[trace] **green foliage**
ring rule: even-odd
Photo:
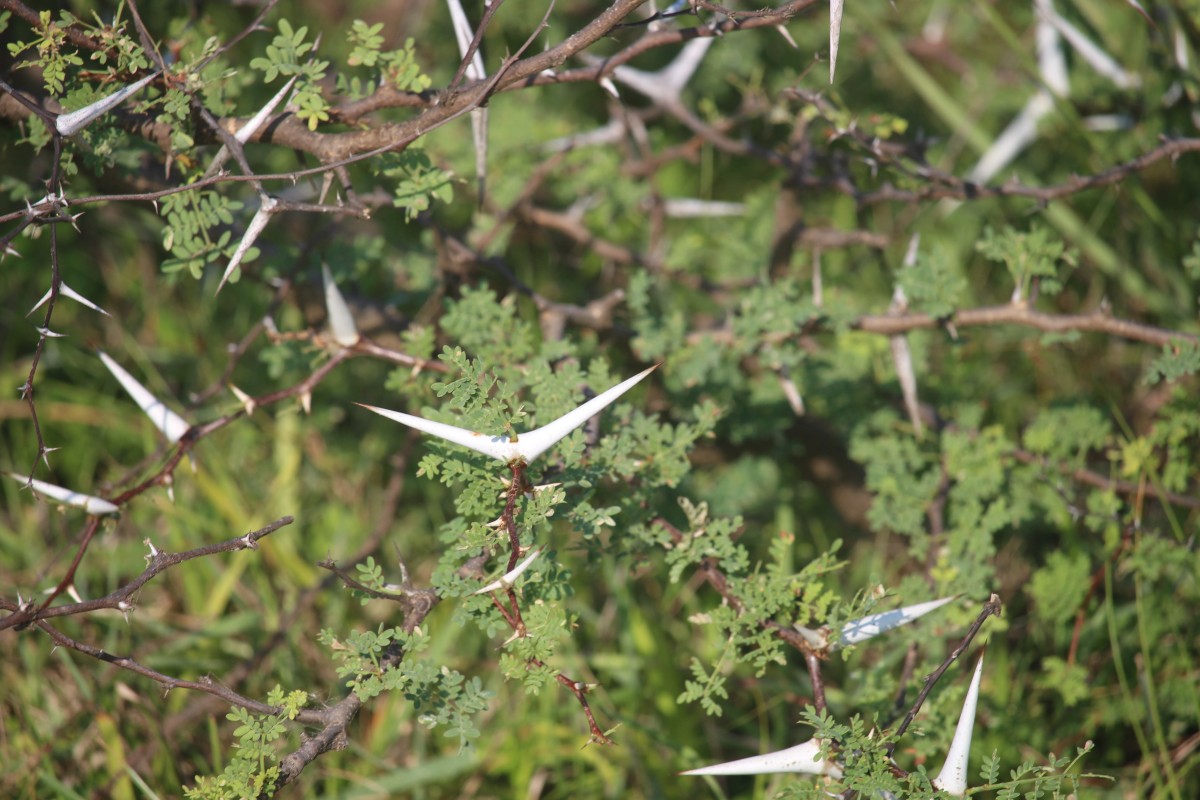
[[[985,229],[982,240],[977,244],[978,251],[988,260],[1003,264],[1007,267],[1016,287],[1015,296],[1021,298],[1029,298],[1031,289],[1036,285],[1039,290],[1049,295],[1057,294],[1063,288],[1067,272],[1078,264],[1078,253],[1058,239],[1046,228],[1036,226],[1028,232],[1019,232],[1009,226],[998,234],[989,227]]]
[[[1029,590],[1036,614],[1046,625],[1048,630],[1063,630],[1065,625],[1072,619],[1085,597],[1091,569],[1088,559],[1081,554],[1074,555],[1058,552],[1050,554],[1045,565],[1032,578]]]
[[[399,91],[423,92],[431,86],[433,80],[423,73],[417,61],[412,37],[406,40],[403,48],[389,51],[381,50],[385,38],[379,34],[384,28],[384,23],[369,25],[361,20],[354,20],[347,37],[352,49],[346,62],[349,67],[361,66],[374,69],[377,77],[365,82],[355,76],[338,75],[338,89],[354,98],[362,98],[372,95],[380,85],[387,85]]]
[[[2,796],[152,796],[232,797],[269,795],[316,713],[352,696],[364,702],[343,750],[322,754],[285,791],[308,795],[627,797],[880,795],[927,799],[961,705],[964,682],[955,667],[934,688],[909,732],[895,738],[897,720],[994,591],[1006,606],[974,642],[988,644],[971,797],[1196,797],[1198,563],[1195,558],[1200,432],[1195,288],[1200,273],[1194,132],[1200,83],[1173,65],[1197,40],[1184,8],[1157,9],[1154,33],[1128,4],[1066,3],[1063,12],[1140,82],[1123,90],[1068,53],[1071,86],[1022,152],[987,192],[963,179],[1038,88],[1034,14],[996,4],[847,6],[837,83],[805,64],[771,26],[725,26],[675,108],[661,108],[622,86],[620,107],[576,68],[588,54],[652,72],[679,52],[637,23],[611,29],[583,54],[489,96],[489,180],[477,185],[466,111],[446,88],[460,61],[442,6],[379,22],[301,0],[267,13],[236,3],[140,5],[145,43],[123,3],[71,3],[74,12],[0,13],[15,89],[48,110],[84,108],[165,59],[168,74],[67,140],[10,101],[0,135],[5,294],[23,314],[57,279],[114,314],[106,318],[58,294],[44,339],[42,313],[2,317],[0,374],[15,388],[35,372],[33,403],[0,404],[0,468],[127,503],[91,533],[79,511],[35,500],[16,481],[0,478],[0,620],[60,580],[80,541],[91,538],[71,588],[88,602],[120,589],[144,568],[145,540],[170,553],[220,542],[288,513],[297,520],[250,551],[195,558],[141,586],[132,610],[49,617],[45,623],[89,646],[189,680],[210,679],[283,710],[197,716],[199,697],[48,641],[38,624],[11,631],[0,669]],[[492,435],[514,435],[551,421],[649,364],[662,362],[653,376],[527,467],[513,507],[514,538],[544,551],[508,592],[474,593],[508,571],[511,541],[502,519],[513,473],[498,462],[366,414],[352,402],[377,404]],[[791,746],[811,733],[844,768],[840,782],[797,776],[691,784],[678,770]],[[820,653],[827,708],[819,714],[797,627],[834,646],[849,619],[953,594],[939,612],[867,643]],[[920,437],[904,409],[887,336],[872,331],[897,286],[942,328],[908,330],[925,426]],[[204,434],[166,446],[93,358],[102,345]],[[196,188],[221,144],[199,110],[233,130],[295,76],[296,91],[243,153],[254,174],[222,173]],[[217,301],[193,282],[232,256],[249,220],[250,180],[286,202]],[[335,356],[311,334],[325,327],[321,266],[331,267],[367,340]],[[1035,301],[1067,325],[1046,335],[1006,322],[944,324],[953,313]],[[544,9],[504,6],[481,45],[491,65],[526,42]],[[575,40],[597,9],[557,5],[525,58]],[[824,17],[786,21],[802,53],[828,47]],[[415,120],[420,142],[371,156],[387,132]],[[591,733],[579,696],[620,747],[579,747]],[[412,586],[437,605],[406,634]],[[574,138],[612,119],[623,127],[601,147]],[[663,24],[685,29],[715,21],[704,9]],[[896,268],[914,232],[923,242],[914,265]],[[323,558],[361,586],[320,579]],[[681,200],[731,216],[680,217]],[[63,191],[62,217],[38,199]],[[1136,126],[1100,131],[1096,121],[1137,120]]]
[[[375,163],[375,174],[388,180],[393,186],[393,207],[404,209],[406,220],[411,221],[420,213],[429,209],[433,200],[452,202],[454,194],[452,174],[435,166],[426,152],[416,148],[410,148],[401,153],[390,153],[382,155]]]
[[[234,754],[222,773],[213,777],[197,777],[195,785],[185,789],[185,796],[191,800],[239,800],[263,796],[273,797],[279,774],[277,763],[280,742],[287,734],[286,720],[293,720],[308,701],[308,693],[298,690],[286,693],[278,685],[267,695],[267,702],[282,709],[278,715],[258,715],[241,708],[235,708],[225,717],[238,725],[233,731],[234,743]]]
[[[1171,343],[1163,345],[1162,352],[1150,365],[1144,378],[1144,382],[1149,385],[1157,384],[1162,381],[1175,382],[1183,378],[1200,372],[1200,341],[1193,339],[1177,339]]]
[[[66,46],[66,32],[64,28],[75,22],[75,16],[67,12],[62,12],[58,21],[54,22],[52,11],[40,11],[38,37],[27,42],[20,41],[10,42],[8,48],[10,56],[16,57],[31,49],[36,51],[38,59],[19,63],[20,68],[40,67],[44,83],[50,94],[62,94],[67,80],[68,72],[71,67],[81,67],[84,63],[77,50]]]
[[[230,229],[220,227],[234,224],[234,212],[242,210],[243,204],[229,198],[226,194],[208,190],[194,190],[170,195],[160,202],[160,213],[167,221],[162,237],[163,247],[173,255],[161,263],[163,272],[169,274],[187,269],[196,280],[202,276],[205,266],[231,258],[238,245]],[[252,261],[259,256],[259,248],[251,247],[242,258],[243,265]],[[238,273],[230,278],[236,282]]]
[[[460,749],[481,734],[473,719],[486,708],[492,692],[485,690],[478,678],[468,680],[459,672],[416,657],[430,646],[429,636],[419,629],[410,634],[399,628],[386,628],[381,624],[376,631],[353,631],[342,639],[329,630],[323,630],[317,639],[329,649],[338,663],[337,674],[347,680],[345,684],[364,702],[386,693],[396,693],[411,705],[420,723],[428,728],[441,727],[445,736],[458,738]]]
[[[899,284],[903,288],[912,308],[938,318],[948,316],[961,305],[968,285],[955,265],[957,259],[950,253],[944,250],[938,250],[931,253],[919,253],[915,263],[899,272]]]
[[[1009,800],[1043,798],[1059,800],[1080,796],[1079,791],[1088,783],[1107,780],[1104,776],[1076,772],[1083,757],[1092,752],[1093,744],[1089,740],[1085,745],[1076,748],[1074,756],[1065,755],[1056,757],[1052,753],[1046,763],[1039,764],[1028,759],[1009,773],[1009,780],[985,788],[995,789],[997,800]],[[992,774],[994,767],[987,767],[984,772]]]
[[[1042,661],[1042,673],[1038,680],[1038,685],[1043,689],[1058,694],[1065,706],[1069,708],[1077,705],[1088,698],[1090,693],[1087,681],[1087,669],[1082,665],[1069,663],[1063,659],[1050,655]]]
[[[287,19],[280,19],[278,25],[279,33],[265,51],[265,55],[251,60],[250,67],[263,72],[267,83],[273,82],[281,75],[287,77],[296,76],[300,78],[295,87],[293,102],[298,106],[297,116],[308,124],[309,130],[315,130],[319,123],[328,121],[330,107],[317,85],[324,78],[330,63],[307,55],[315,49],[314,43],[305,41],[308,30],[306,25],[294,30]]]
[[[1105,447],[1112,433],[1111,425],[1106,416],[1096,409],[1078,406],[1053,408],[1041,411],[1025,431],[1022,439],[1024,446],[1031,451],[1054,459],[1082,465],[1090,453]]]

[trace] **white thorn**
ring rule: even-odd
[[[472,593],[476,595],[496,591],[509,589],[514,585],[516,580],[543,552],[542,547],[537,547],[523,560],[510,571],[494,581]]]
[[[293,76],[274,97],[240,128],[233,134],[233,138],[242,145],[246,144],[258,131],[269,118],[271,114],[295,84],[298,76]],[[214,157],[205,173],[206,178],[217,174],[228,159],[230,154],[229,148],[223,144]]]
[[[617,66],[611,74],[616,80],[660,104],[667,105],[677,103],[682,91],[693,76],[708,50],[716,40],[712,37],[704,37],[690,40],[666,67],[652,73],[625,66]],[[602,79],[601,84],[619,99],[615,87],[609,88]]]
[[[476,177],[482,187],[487,175],[487,146],[488,116],[487,109],[482,107],[472,110],[470,114],[473,144],[476,156]],[[460,0],[446,0],[449,10],[460,56],[465,57],[472,41],[474,32],[465,14]],[[464,76],[473,81],[485,79],[486,73],[480,51],[477,47],[466,67]]]
[[[785,25],[778,25],[775,29],[788,43],[793,49],[799,49],[798,45]]]
[[[889,611],[866,616],[846,623],[841,628],[840,642],[842,646],[857,644],[882,633],[907,624],[930,612],[939,608],[954,600],[956,595],[913,605]]]
[[[890,336],[890,346],[906,410],[914,429],[915,435],[919,438],[923,437],[923,422],[921,417],[917,384],[911,351],[905,335]]]
[[[805,743],[783,750],[683,772],[682,775],[749,775],[787,773],[824,774],[838,779],[842,775],[841,768],[820,758],[820,740],[812,739]]]
[[[247,414],[252,415],[257,408],[255,400],[235,385],[229,384],[230,390],[242,404]]]
[[[343,347],[353,346],[361,338],[354,321],[353,316],[327,266],[322,264],[322,270],[329,327],[337,344]]]
[[[265,227],[278,202],[275,198],[263,196],[258,210],[248,225],[242,239],[230,260],[215,292],[219,293]]]
[[[99,357],[152,422],[164,435],[170,444],[174,444],[191,428],[190,424],[160,401],[132,376],[103,351],[99,351]]]
[[[48,338],[62,338],[66,336],[66,334],[61,334],[44,327],[34,326],[41,336]]]
[[[1039,88],[1027,102],[1023,109],[980,158],[969,174],[969,180],[978,183],[985,183],[1003,169],[1023,150],[1038,138],[1037,122],[1054,108],[1053,94],[1065,97],[1069,91],[1068,73],[1058,34],[1055,28],[1043,18],[1038,21],[1036,29],[1036,39],[1040,77],[1047,88]],[[1042,7],[1048,5],[1047,0],[1035,0],[1035,5]]]
[[[840,36],[844,4],[844,0],[830,0],[830,25],[829,34],[830,56],[830,83],[833,83],[835,74],[840,42]]]
[[[620,95],[615,84],[613,82],[610,77],[604,76],[599,81],[599,85],[615,99],[620,100]]]
[[[93,496],[84,494],[15,473],[7,473],[13,478],[31,486],[34,491],[70,506],[83,509],[86,513],[99,516],[119,512],[119,507],[109,501]]]
[[[746,210],[744,203],[713,201],[691,198],[670,198],[663,201],[663,213],[670,218],[698,218],[728,216],[743,216]]]
[[[815,630],[799,625],[793,625],[794,629],[804,638],[806,642],[816,650],[823,651],[829,647],[828,635],[829,630],[827,626],[823,626],[819,629]]]
[[[1060,97],[1066,97],[1069,92],[1069,75],[1066,61],[1058,31],[1052,23],[1051,18],[1056,15],[1053,6],[1052,0],[1033,0],[1039,18],[1036,29],[1036,45],[1040,77],[1051,92]]]
[[[271,100],[253,117],[234,134],[234,138],[241,144],[246,144],[253,135],[259,130],[296,82],[298,76],[293,76]]]
[[[1098,73],[1111,81],[1121,89],[1132,89],[1140,85],[1140,79],[1122,68],[1117,62],[1077,28],[1057,13],[1050,3],[1044,3],[1038,8],[1039,14],[1067,40],[1081,57]]]
[[[60,281],[60,295],[70,298],[94,310],[107,316],[111,316],[107,311],[95,304],[72,289],[64,281]],[[52,293],[52,289],[47,291],[34,307],[33,306],[26,315],[27,317],[43,305],[49,300]]]
[[[977,705],[984,657],[980,655],[971,684],[967,693],[945,764],[933,782],[934,786],[957,798],[965,795],[967,783],[968,760]]]
[[[462,7],[460,0],[446,0],[452,20],[452,24],[461,57],[465,57],[473,38],[474,33]],[[478,48],[467,66],[465,72],[466,77],[472,80],[482,80],[486,75],[482,59]]]
[[[779,372],[778,376],[781,388],[789,405],[796,416],[801,417],[805,415],[805,408],[802,395],[786,368],[782,368]]]
[[[358,403],[362,407],[400,423],[484,454],[509,464],[518,458],[528,464],[614,401],[658,367],[656,365],[613,387],[549,424],[519,436],[513,442],[505,435],[489,437],[481,433],[395,411]]]
[[[83,603],[83,600],[74,584],[74,582],[66,587],[67,594],[77,603]]]
[[[920,236],[920,232],[916,232],[911,236],[902,264],[906,267],[911,267],[915,266],[919,254]]]
[[[55,121],[55,126],[59,134],[63,136],[70,136],[82,129],[92,121],[121,103],[130,96],[138,91],[159,75],[156,71],[104,98],[75,111],[59,115]]]

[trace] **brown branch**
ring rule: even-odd
[[[845,183],[834,188],[854,195],[861,207],[888,202],[912,203],[942,199],[973,200],[997,197],[1014,197],[1035,199],[1044,203],[1092,189],[1115,184],[1163,159],[1175,159],[1187,153],[1200,152],[1200,139],[1186,139],[1166,139],[1155,149],[1094,175],[1073,177],[1063,183],[1042,187],[1024,185],[1014,178],[1003,185],[993,186],[980,185],[953,176],[941,176],[947,184],[930,186],[915,190],[899,189],[890,185],[868,192],[860,192]],[[816,177],[804,180],[806,186],[828,186]]]
[[[91,612],[102,609],[115,609],[127,613],[136,607],[133,598],[134,594],[153,578],[171,568],[190,560],[225,552],[233,552],[248,549],[257,549],[258,540],[295,521],[293,517],[285,516],[264,527],[241,536],[179,553],[168,553],[156,550],[147,538],[146,543],[150,548],[147,568],[136,578],[104,597],[60,606],[35,608],[30,603],[21,608],[0,597],[0,607],[14,612],[0,621],[0,631],[15,626],[24,626],[36,621]]]
[[[817,713],[824,714],[827,709],[823,681],[821,674],[821,661],[816,652],[807,647],[803,649],[803,654],[809,674],[813,692],[813,706]]]
[[[579,703],[585,715],[589,726],[590,735],[589,742],[598,744],[607,745],[615,744],[600,728],[595,719],[586,696],[592,687],[588,684],[571,679],[560,672],[555,677],[558,682],[568,688],[573,694]],[[530,659],[537,666],[545,666],[538,659]]]
[[[525,491],[525,464],[523,459],[517,459],[508,465],[512,473],[512,478],[507,492],[505,505],[502,515],[502,522],[509,537],[510,553],[506,573],[514,569],[520,557],[521,548],[518,530],[515,519],[516,503]]]
[[[388,592],[374,589],[358,581],[347,571],[337,566],[336,562],[329,559],[324,559],[317,563],[318,567],[327,570],[340,579],[346,587],[360,592],[372,598],[387,600],[399,603],[406,603],[410,601],[412,593],[406,588],[400,592]],[[424,590],[412,590],[422,593],[428,592],[436,600],[436,594],[430,589]]]
[[[348,743],[346,730],[357,714],[363,703],[356,693],[352,692],[336,704],[320,712],[322,728],[316,733],[306,737],[300,746],[280,761],[280,775],[274,787],[276,791],[295,780],[310,763],[325,752],[345,748]],[[411,601],[405,611],[402,629],[410,634],[427,616],[437,601],[436,595],[414,594],[408,595]],[[401,648],[393,648],[380,659],[380,670],[385,671],[399,665],[405,655]]]
[[[591,232],[580,220],[569,214],[530,206],[515,209],[518,217],[532,224],[563,234],[590,252],[602,258],[624,265],[636,265],[657,268],[662,265],[656,258],[646,256],[630,248],[601,238]]]
[[[1190,509],[1200,509],[1200,498],[1162,490],[1153,486],[1144,486],[1136,482],[1116,479],[1082,468],[1074,468],[1064,464],[1049,464],[1044,457],[1021,449],[1013,449],[1012,456],[1021,463],[1037,465],[1055,470],[1082,484],[1105,490],[1110,490],[1123,495],[1136,495],[1141,494],[1158,499],[1166,504],[1175,505]]]
[[[1002,611],[1002,604],[998,595],[992,594],[960,643],[951,652],[935,671],[926,677],[923,687],[904,719],[891,736],[888,751],[890,756],[900,738],[911,724],[934,686],[946,671],[967,649],[989,616],[999,616]]]
[[[398,123],[384,122],[359,130],[330,133],[309,130],[307,124],[293,116],[286,116],[255,134],[251,141],[264,141],[315,155],[324,164],[312,172],[324,172],[336,165],[344,165],[389,151],[401,150],[425,135],[487,102],[492,94],[523,79],[566,62],[569,58],[603,38],[627,15],[643,4],[647,0],[617,0],[590,23],[555,47],[522,60],[520,56],[533,40],[533,36],[486,81],[477,82],[456,92],[443,92],[436,95],[433,104],[417,117]],[[145,116],[123,111],[115,113],[140,136],[169,149],[170,127]],[[222,128],[231,133],[246,123],[244,119],[229,117],[219,121]],[[33,113],[18,104],[15,109],[10,103],[1,109],[19,117]],[[306,173],[299,172],[288,175],[288,181]],[[268,180],[273,177],[259,175],[253,179]],[[232,180],[235,176],[222,176],[218,180]]]
[[[1054,333],[1079,332],[1095,332],[1160,346],[1167,345],[1178,339],[1197,341],[1200,337],[1114,317],[1102,310],[1081,314],[1052,314],[1033,310],[1023,305],[1011,304],[957,311],[944,318],[935,318],[927,314],[911,313],[896,316],[878,315],[863,316],[850,324],[853,329],[891,336],[918,329],[929,329],[951,325],[957,327],[1017,325]]]
[[[179,688],[197,691],[217,697],[230,704],[262,714],[278,714],[282,709],[246,697],[220,684],[206,676],[194,681],[172,677],[144,665],[130,657],[118,655],[67,636],[48,622],[50,618],[85,613],[107,608],[114,609],[127,613],[135,608],[132,598],[135,593],[156,576],[187,561],[220,553],[256,548],[259,540],[295,520],[286,515],[265,527],[235,538],[180,553],[164,553],[152,549],[148,567],[136,578],[105,597],[47,609],[34,607],[30,602],[19,607],[0,597],[0,607],[13,612],[0,621],[0,629],[31,624],[47,634],[54,643],[151,679],[168,688]],[[301,722],[316,724],[324,722],[324,712],[303,709],[297,717]]]
[[[129,657],[112,654],[100,648],[70,638],[44,620],[38,620],[34,626],[47,634],[56,645],[68,648],[121,668],[152,679],[168,688],[179,688],[201,692],[219,697],[231,705],[242,707],[259,714],[274,715],[282,711],[281,707],[273,706],[246,697],[223,686],[206,676],[194,681],[175,678],[164,674],[143,665]],[[303,723],[322,723],[325,713],[313,710],[301,710],[296,718]]]
[[[818,4],[817,0],[793,0],[778,8],[768,10],[749,19],[727,19],[715,24],[683,29],[666,29],[645,34],[635,43],[593,65],[552,74],[540,74],[543,70],[551,69],[566,60],[551,61],[535,70],[523,69],[525,80],[522,86],[543,85],[573,82],[595,82],[610,75],[614,69],[655,48],[682,43],[698,38],[719,37],[729,33],[766,27],[775,27],[787,21],[800,12]],[[515,81],[506,85],[516,88]],[[626,15],[634,9],[630,9],[621,16]],[[572,54],[582,51],[579,47]]]
[[[1008,304],[1004,305],[959,310],[941,318],[916,311],[894,315],[863,315],[847,323],[849,329],[891,337],[922,329],[951,329],[1011,325],[1028,327],[1050,333],[1093,332],[1158,346],[1167,346],[1179,340],[1200,341],[1200,336],[1158,327],[1112,316],[1103,309],[1081,314],[1058,314],[1036,311],[1022,305]],[[688,342],[694,344],[707,339],[719,344],[730,344],[735,340],[732,329],[725,327],[715,329],[694,331],[687,335]],[[815,316],[805,326],[800,335],[810,335],[830,330],[829,320]],[[766,336],[766,342],[778,343],[790,338],[791,334],[779,333]]]
[[[103,52],[114,60],[118,54],[115,48],[101,44],[86,33],[74,25],[64,27],[52,20],[52,23],[65,33],[66,40],[75,46],[89,51]],[[0,0],[0,10],[10,10],[14,16],[24,21],[36,30],[41,28],[39,12],[16,0]]]
[[[435,91],[415,92],[402,91],[384,83],[372,95],[356,100],[348,100],[330,109],[330,118],[349,124],[355,123],[371,113],[392,108],[425,108],[433,104],[439,95]]]
[[[448,92],[454,92],[458,89],[473,58],[478,51],[485,33],[491,21],[504,0],[493,0],[493,2],[485,4],[484,14],[468,46],[467,50],[463,55],[453,77],[448,85]]]

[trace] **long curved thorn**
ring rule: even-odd
[[[953,796],[964,797],[967,785],[968,760],[978,699],[984,656],[981,654],[968,690],[944,766],[933,781],[933,785]]]

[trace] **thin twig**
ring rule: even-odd
[[[911,724],[934,686],[946,671],[966,650],[989,616],[1000,616],[1002,609],[1002,604],[998,595],[992,594],[960,643],[951,652],[935,671],[926,677],[924,684],[914,703],[899,726],[891,736],[891,742],[888,746],[889,757],[900,738]]]

